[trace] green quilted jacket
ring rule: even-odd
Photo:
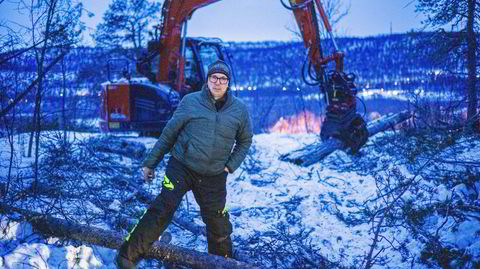
[[[227,100],[221,109],[217,112],[214,102],[205,83],[201,91],[188,94],[184,96],[150,153],[144,161],[143,166],[154,169],[163,158],[165,154],[171,151],[172,156],[192,170],[200,174],[209,176],[223,173],[225,166],[233,173],[238,168],[245,157],[252,142],[253,135],[251,121],[245,104],[239,99],[231,94],[231,90],[227,91]]]

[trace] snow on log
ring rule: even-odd
[[[36,212],[11,207],[0,202],[0,213],[4,214],[16,212],[24,216],[27,221],[30,222],[35,229],[45,235],[79,241],[93,244],[113,249],[118,249],[123,242],[124,238],[120,233],[71,222],[66,220],[43,215]],[[200,268],[213,269],[217,268],[232,269],[236,268],[240,269],[253,268],[259,268],[254,266],[240,261],[200,252],[181,247],[168,244],[156,241],[145,256],[148,259],[156,259],[179,265],[186,266],[192,268]]]
[[[326,141],[310,145],[303,148],[280,156],[279,160],[290,162],[300,166],[308,166],[318,162],[337,149],[346,149],[347,147],[343,141],[335,138],[331,138]],[[382,131],[384,131],[410,118],[411,114],[407,110],[394,114],[389,114],[368,123],[367,128],[370,137]]]

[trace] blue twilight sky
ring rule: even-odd
[[[281,5],[280,0],[224,0],[200,9],[195,12],[188,25],[188,36],[218,37],[226,41],[299,40],[292,31],[298,30],[292,13]],[[341,36],[368,36],[391,33],[403,33],[421,27],[420,21],[424,18],[415,12],[414,0],[340,0],[344,6],[350,5],[350,13],[333,29]],[[86,41],[90,40],[88,33],[92,33],[97,23],[102,20],[103,14],[112,0],[97,1],[93,0],[83,0],[84,6],[88,11],[95,13],[95,17],[89,18],[85,15],[83,19],[87,25]],[[20,24],[24,21],[14,8],[16,6],[7,0],[0,5],[0,21],[14,21]]]

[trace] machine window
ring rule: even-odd
[[[203,64],[203,69],[205,72],[205,76],[208,70],[208,66],[220,58],[219,56],[219,52],[216,46],[214,45],[206,44],[202,44],[204,45],[199,46],[199,52],[201,60]]]
[[[185,62],[184,73],[187,83],[194,84],[198,81],[200,81],[200,76],[194,56],[192,48],[193,47],[187,46],[185,53]]]

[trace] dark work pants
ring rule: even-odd
[[[120,254],[132,262],[137,262],[140,257],[148,251],[154,241],[156,241],[170,223],[177,208],[186,192],[192,190],[195,198],[200,207],[201,215],[203,220],[206,225],[207,232],[208,252],[212,254],[228,257],[232,257],[232,242],[230,236],[232,232],[232,226],[229,220],[229,216],[225,209],[226,199],[226,184],[227,172],[213,176],[202,176],[189,169],[179,161],[172,157],[168,162],[161,192],[150,206],[130,233],[126,240],[120,248]]]

